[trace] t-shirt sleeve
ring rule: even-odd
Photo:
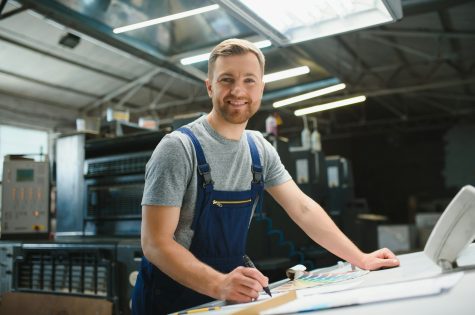
[[[191,179],[192,174],[191,171],[191,158],[179,136],[175,134],[171,134],[164,137],[157,146],[146,166],[144,191],[142,199],[142,205],[157,205],[181,207],[186,189]]]
[[[263,145],[264,149],[264,163],[265,161],[264,184],[265,188],[269,188],[277,185],[282,184],[292,179],[290,175],[283,165],[277,152],[270,142],[269,142],[259,133],[259,139]]]

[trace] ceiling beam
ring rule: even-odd
[[[173,78],[167,82],[160,92],[161,93],[157,93],[157,94],[152,101],[148,106],[149,109],[154,110],[162,98],[165,94],[166,91],[172,86],[175,81],[175,78]]]
[[[475,77],[471,77],[466,79],[437,82],[427,84],[423,84],[411,86],[395,88],[385,89],[378,90],[358,93],[359,94],[363,93],[367,96],[378,96],[385,95],[406,93],[427,90],[437,89],[455,86],[470,84],[475,83]]]
[[[449,32],[453,31],[454,29],[453,25],[452,20],[447,10],[439,10],[438,13],[439,18],[443,27],[444,31]],[[456,38],[450,38],[449,42],[452,53],[459,55],[462,50],[460,42],[460,39]],[[467,76],[464,70],[461,62],[456,63],[450,60],[445,62],[457,71],[461,78],[463,78]],[[470,87],[464,85],[464,89],[467,94],[472,94]]]
[[[21,12],[25,11],[26,9],[25,7],[21,7],[23,6],[11,10],[7,12],[2,14],[8,0],[2,0],[0,4],[0,20],[3,20]]]
[[[182,100],[171,101],[157,105],[154,109],[155,111],[168,109],[168,108],[188,105],[196,102],[197,103],[203,102],[205,101],[209,101],[209,97],[208,95],[204,96],[199,96],[195,97],[192,95],[186,99]],[[142,111],[145,112],[151,110],[147,108]]]
[[[443,28],[445,32],[448,32],[453,31],[453,24],[448,12],[444,10],[440,10],[442,11],[438,11],[438,16]],[[452,54],[460,55],[461,47],[458,38],[450,38],[449,41],[450,47]],[[463,76],[463,72],[460,66],[454,63],[446,62],[450,65],[458,72],[460,76]]]
[[[273,28],[269,27],[266,22],[261,19],[254,14],[249,12],[249,10],[243,9],[236,1],[228,0],[212,0],[216,3],[225,8],[236,18],[244,23],[250,28],[265,38],[267,38],[273,42],[274,44],[278,44],[279,46],[283,46],[286,39],[283,35],[273,30]]]
[[[390,64],[379,66],[377,66],[371,67],[371,71],[374,72],[386,72],[393,71],[401,67],[407,66],[411,67],[420,66],[425,66],[432,65],[434,61],[425,60],[424,61],[412,62],[411,62],[407,65],[401,62],[401,63]],[[462,57],[458,56],[452,56],[452,58],[445,59],[446,60],[457,60]],[[475,62],[474,62],[471,69],[467,70],[467,73],[471,73],[475,68]],[[439,62],[444,62],[444,59],[439,59],[441,60],[433,60]],[[466,58],[465,61],[469,61]],[[473,57],[475,58],[475,54]]]
[[[61,85],[56,84],[44,81],[16,73],[11,72],[6,70],[0,69],[0,73],[22,80],[26,81],[51,88],[55,89],[72,93],[78,95],[94,98],[98,97],[98,95],[86,92],[82,90],[75,89],[67,86]]]
[[[406,70],[414,77],[416,78],[420,78],[421,77],[419,73],[417,73],[414,69],[410,64],[410,63],[403,52],[395,47],[393,47],[394,52],[395,52],[398,57],[402,62],[402,66],[397,68],[386,81],[386,86],[390,86],[392,85],[392,81],[398,76],[401,71]],[[397,44],[398,44],[398,40],[396,36],[389,36],[388,39],[393,42]],[[382,25],[381,29],[386,29],[386,27]]]
[[[396,30],[387,29],[383,30],[365,30],[360,33],[365,34],[372,36],[395,36],[399,37],[420,38],[425,38],[423,37],[432,38],[455,38],[471,40],[475,39],[475,33],[471,32],[444,31],[431,31],[409,30]]]
[[[26,8],[22,7],[15,9],[1,15],[0,16],[0,20],[3,20],[15,15],[22,12],[26,10]]]
[[[70,59],[53,53],[45,49],[41,49],[21,42],[16,39],[10,37],[6,37],[0,33],[0,40],[10,44],[42,55],[65,63],[76,66],[80,68],[88,70],[94,73],[112,78],[119,81],[125,82],[129,82],[130,79],[108,71],[94,67],[90,66],[86,61],[78,61],[80,56],[74,55],[74,59]],[[145,87],[157,92],[157,88],[150,84],[146,84]],[[175,98],[179,97],[174,94],[170,93],[166,95]],[[21,34],[12,33],[13,36],[17,36]],[[50,49],[54,49],[51,46]]]
[[[96,100],[92,103],[85,106],[81,108],[81,113],[87,113],[102,105],[103,104],[112,100],[118,96],[129,91],[139,85],[141,86],[146,83],[150,81],[156,75],[161,72],[162,68],[157,68],[143,75],[113,91],[110,92]]]
[[[306,57],[307,59],[312,58],[320,65],[324,67],[327,70],[333,75],[339,78],[344,82],[351,82],[350,78],[346,73],[353,71],[353,65],[339,57],[338,55],[325,53],[320,50],[318,54],[315,54],[315,51],[312,50],[311,52],[309,48],[304,48],[305,46],[294,45],[292,48],[294,50],[298,53]],[[346,72],[342,71],[341,67],[343,67],[348,71]]]
[[[136,85],[132,88],[126,93],[122,97],[117,103],[111,106],[112,108],[123,109],[123,105],[127,102],[146,84],[146,82],[140,82],[140,83]]]
[[[422,52],[421,51],[408,46],[396,43],[392,41],[372,36],[363,33],[361,36],[366,39],[385,45],[391,47],[396,48],[407,53],[423,58],[427,60],[432,61],[439,59],[438,57],[433,55]]]
[[[169,61],[167,56],[163,54],[156,48],[138,41],[134,41],[125,35],[121,34],[114,34],[111,28],[91,18],[85,16],[53,0],[44,0],[40,1],[34,0],[18,0],[27,8],[33,10],[58,23],[94,38],[111,46],[147,61],[157,66],[162,67],[162,71],[167,74],[177,76],[181,80],[188,83],[201,86],[201,82],[189,74],[184,73],[184,71]]]
[[[437,130],[447,128],[456,123],[458,118],[456,117],[441,114],[437,115],[425,116],[416,119],[412,119],[408,121],[404,121],[397,119],[381,119],[370,121],[363,125],[358,123],[342,124],[335,126],[332,134],[322,134],[322,141],[329,140],[347,138],[351,138],[380,134],[397,131],[398,132],[411,132]]]
[[[371,71],[371,67],[363,60],[357,52],[355,52],[351,46],[347,44],[341,36],[336,36],[336,40],[343,48],[362,68],[364,70],[371,74],[377,78],[382,82],[384,83],[384,78],[380,75]]]
[[[74,122],[78,115],[78,111],[59,104],[54,104],[40,100],[29,98],[8,93],[0,92],[0,122],[11,125],[23,125],[27,124],[31,125],[44,127],[50,129],[54,129],[59,126],[69,126],[69,129],[74,128]]]
[[[390,86],[392,85],[392,81],[404,70],[407,69],[411,69],[411,67],[403,65],[402,65],[398,67],[390,74],[390,75],[386,80],[386,86]]]
[[[472,2],[474,0],[402,0],[402,4],[405,17],[406,16],[416,15],[425,13],[447,9],[451,7],[462,5],[466,3]]]
[[[458,80],[453,80],[436,82],[425,84],[414,85],[402,87],[395,88],[381,89],[361,91],[355,91],[351,94],[345,95],[345,98],[355,97],[360,95],[364,95],[368,97],[375,97],[380,96],[400,94],[404,96],[405,93],[409,93],[437,89],[441,89],[449,87],[456,86],[467,85],[475,83],[475,77],[470,77],[470,78]],[[319,99],[319,103],[325,103],[338,100],[342,98],[340,95],[335,97],[331,97],[323,98]]]
[[[421,102],[430,106],[438,109],[448,113],[452,115],[456,114],[456,112],[450,108],[445,105],[439,103],[426,97],[421,97],[420,95],[409,93],[407,93],[406,96],[412,98],[413,98],[418,101],[416,102]]]
[[[90,97],[88,98],[96,99],[101,96],[94,94],[85,92],[84,90],[80,90],[61,85],[51,83],[34,78],[29,77],[16,73],[0,69],[0,74],[3,74],[22,80],[36,84],[46,87],[58,90],[62,92],[66,92],[71,93],[85,97]],[[107,101],[111,101],[117,96],[128,91],[131,87],[128,88],[128,89],[116,95],[112,98],[102,102],[98,105],[93,108],[98,106]],[[139,105],[131,103],[125,104],[129,107],[138,107]],[[85,108],[91,105],[87,105],[82,108]],[[87,113],[91,110],[86,110]],[[137,84],[133,84],[134,87]],[[134,83],[135,81],[131,82]],[[130,85],[125,85],[128,86]]]
[[[432,81],[432,79],[433,77],[444,63],[443,61],[439,61],[434,63],[433,63],[431,67],[428,72],[427,72],[425,77],[425,81],[428,82]]]
[[[433,92],[429,93],[417,93],[423,96],[438,98],[443,99],[447,99],[455,101],[462,101],[475,102],[475,96],[471,95],[460,94],[450,93],[442,93]]]
[[[49,130],[60,131],[71,131],[74,127],[74,119],[69,120],[65,119],[53,119],[40,114],[41,115],[32,115],[26,110],[21,109],[17,107],[13,109],[4,109],[0,105],[0,124],[8,125],[12,126],[30,128],[37,128]]]
[[[0,5],[0,17],[5,7],[8,0],[1,0]]]
[[[406,114],[400,111],[396,108],[384,100],[383,98],[379,97],[374,97],[373,100],[377,103],[381,105],[389,111],[398,117],[402,120],[407,120],[407,118],[408,118]]]

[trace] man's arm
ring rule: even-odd
[[[248,302],[258,297],[263,287],[268,285],[268,278],[261,274],[257,269],[251,268],[239,267],[228,274],[223,274],[198,260],[192,253],[174,240],[174,233],[178,224],[180,209],[176,207],[166,206],[153,206],[147,205],[142,207],[142,220],[141,243],[145,257],[152,263],[177,282],[198,292],[217,299],[239,302]]]
[[[366,254],[360,251],[341,231],[321,207],[313,200],[300,190],[293,180],[266,189],[271,195],[286,211],[289,215],[303,230],[310,238],[337,256],[363,269],[375,270],[384,267],[391,267],[399,265],[399,261],[393,253],[387,249],[381,249],[372,253]]]

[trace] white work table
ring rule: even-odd
[[[404,315],[415,314],[427,314],[434,315],[438,314],[451,315],[475,315],[475,269],[464,271],[464,275],[460,281],[449,291],[438,295],[382,302],[327,310],[318,311],[318,314],[335,314],[368,315],[372,314],[385,315],[400,314]],[[401,263],[401,267],[390,269],[372,272],[362,277],[362,283],[356,287],[363,287],[399,281],[406,281],[420,277],[434,276],[440,273],[440,268],[427,258],[423,252],[418,252],[399,256]],[[460,265],[464,265],[475,264],[475,244],[471,244],[459,260]]]
[[[380,302],[322,310],[311,312],[305,312],[305,314],[337,314],[342,315],[346,314],[357,315],[393,315],[426,314],[435,315],[439,314],[448,315],[475,315],[475,269],[470,270],[465,270],[463,276],[457,284],[447,292],[435,295]],[[420,278],[433,277],[441,274],[440,268],[436,265],[422,252],[415,252],[417,253],[406,254],[398,256],[401,263],[400,267],[389,269],[371,272],[358,279],[349,280],[349,283],[354,282],[353,289],[397,282],[413,280]],[[458,261],[460,266],[475,264],[475,242],[464,251]],[[231,309],[224,308],[220,310],[200,313],[210,315],[229,314],[240,309],[236,306]],[[223,305],[223,301],[215,301],[202,306],[210,306]],[[317,294],[314,299],[319,299]],[[244,307],[252,304],[247,304],[242,306]]]

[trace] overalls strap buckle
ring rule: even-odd
[[[258,150],[253,138],[250,132],[246,132],[252,160],[252,164],[251,169],[253,177],[252,183],[253,185],[258,184],[262,184],[262,168],[261,164]]]
[[[253,178],[252,183],[260,183],[262,179],[262,167],[260,166],[252,165],[251,170],[252,170]]]
[[[203,186],[205,189],[207,185],[212,184],[214,183],[211,177],[210,168],[208,163],[204,164],[198,165],[198,170],[199,174],[203,177]]]

